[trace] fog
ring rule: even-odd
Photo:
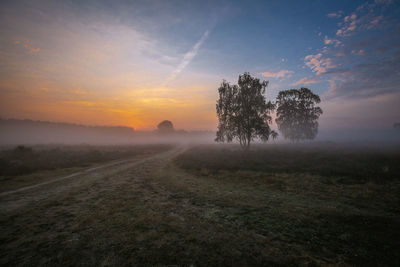
[[[212,143],[214,139],[215,133],[211,131],[191,131],[177,130],[170,133],[160,133],[156,130],[152,131],[135,131],[133,128],[120,126],[88,126],[75,124],[47,122],[27,120],[20,120],[10,119],[8,120],[0,119],[0,146],[14,145],[55,144],[98,144],[102,145],[113,144],[130,144],[163,143]]]
[[[325,129],[320,129],[319,133],[315,141],[330,141],[342,143],[367,144],[375,143],[376,144],[400,144],[400,129],[387,126],[389,127],[375,128],[357,128],[359,129],[351,128]]]
[[[195,131],[175,130],[169,133],[161,133],[155,129],[154,131],[136,131],[132,128],[119,126],[89,126],[65,123],[44,122],[28,120],[0,119],[0,146],[26,145],[45,144],[97,144],[101,145],[124,144],[172,143],[199,144],[214,144],[215,132],[211,131]],[[372,145],[370,144],[383,145],[400,144],[400,129],[397,127],[389,127],[383,128],[370,129],[362,128],[358,129],[352,128],[320,129],[315,141],[306,141],[303,143],[316,143],[331,142],[349,144],[364,145]],[[273,144],[286,143],[290,143],[280,135],[276,140],[272,140],[268,142]]]

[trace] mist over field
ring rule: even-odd
[[[400,0],[254,0],[250,1],[228,0],[89,0],[1,0],[0,5],[0,266],[330,266],[400,266]]]
[[[118,126],[89,126],[66,123],[59,123],[35,121],[30,120],[0,119],[0,146],[7,146],[45,144],[94,144],[110,145],[121,144],[176,143],[189,144],[209,144],[214,143],[215,135],[215,131],[196,131],[174,130],[174,132],[166,134],[159,133],[156,128],[152,131],[148,131],[136,130],[130,127]],[[317,137],[314,142],[333,142],[341,144],[374,145],[384,144],[382,145],[400,144],[400,129],[390,126],[385,128],[371,129],[362,129],[352,128],[320,130]],[[278,138],[272,142],[273,144],[288,143],[282,137]],[[256,143],[260,143],[260,140],[255,140]]]
[[[211,131],[191,131],[177,130],[166,134],[158,132],[156,129],[152,131],[135,131],[133,128],[121,126],[89,126],[66,123],[59,123],[24,120],[6,120],[2,119],[0,122],[0,145],[5,146],[45,144],[74,145],[85,144],[100,145],[132,144],[167,143],[214,143],[215,133]]]

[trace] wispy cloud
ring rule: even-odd
[[[348,36],[354,31],[357,29],[358,25],[361,21],[360,19],[357,19],[357,15],[353,13],[354,14],[344,17],[343,22],[344,26],[337,30],[336,35],[339,36]]]
[[[40,48],[30,48],[29,51],[29,53],[36,53],[40,52]]]
[[[16,40],[18,41],[14,41],[14,44],[18,46],[21,45],[22,45],[22,47],[26,49],[30,54],[34,53],[38,53],[40,50],[40,48],[35,48],[31,47],[29,43],[27,42],[23,42]]]
[[[201,46],[207,38],[209,34],[209,33],[208,29],[202,36],[197,43],[193,46],[191,50],[185,54],[180,64],[179,65],[171,74],[165,81],[162,86],[165,86],[171,81],[176,78],[177,75],[184,70],[186,66],[190,63],[197,54]]]
[[[331,38],[333,39],[328,38],[328,36],[325,36],[324,40],[324,44],[329,45],[333,44],[336,47],[342,44],[341,43],[339,40],[335,39]]]
[[[383,15],[377,15],[375,14],[384,8],[385,8],[393,2],[383,0],[373,3],[367,2],[361,5],[351,14],[343,18],[343,21],[338,24],[341,27],[337,30],[336,35],[343,37],[349,36],[355,34],[355,31],[362,30],[369,30],[374,28],[378,28],[384,21],[385,19]]]
[[[368,26],[367,24],[367,29],[371,29],[377,27],[382,20],[383,18],[383,16],[378,16],[374,18],[369,22]]]
[[[360,49],[358,50],[352,50],[351,53],[357,55],[361,56],[365,56],[366,55],[366,51],[364,49]]]
[[[309,78],[305,77],[301,79],[296,82],[291,84],[292,86],[305,85],[316,83],[319,81],[313,78]]]
[[[327,17],[330,18],[339,18],[343,15],[343,11],[337,11],[339,12],[334,12],[327,14]]]
[[[285,70],[281,70],[277,72],[265,72],[261,73],[262,76],[272,78],[284,78],[286,76],[290,76],[294,73],[293,71]]]
[[[400,67],[400,57],[398,52],[399,34],[398,24],[396,25],[394,17],[389,15],[387,5],[391,5],[391,1],[370,1],[363,4],[358,7],[352,12],[345,16],[343,15],[341,20],[338,24],[338,28],[336,34],[337,38],[331,38],[325,36],[323,42],[325,46],[315,54],[307,55],[304,59],[305,64],[317,75],[313,78],[304,78],[292,84],[293,85],[312,83],[327,79],[330,85],[328,92],[324,94],[325,99],[354,99],[371,98],[391,94],[398,94],[399,90],[398,85],[400,81],[399,71]],[[366,31],[370,31],[370,36],[367,37]],[[380,31],[371,31],[372,29],[379,29]],[[375,55],[375,57],[368,57],[368,55]]]
[[[326,69],[334,68],[336,64],[333,64],[332,59],[327,57],[324,57],[322,53],[317,53],[319,54],[311,55],[307,55],[305,58],[305,64],[314,72],[318,75],[326,72],[328,70]]]

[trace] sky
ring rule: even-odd
[[[97,125],[123,125],[142,130],[153,130],[161,120],[170,119],[178,129],[197,130],[215,130],[217,126],[215,107],[218,87],[223,79],[236,84],[239,75],[246,72],[269,83],[266,95],[267,99],[273,101],[280,90],[307,87],[321,96],[324,113],[320,119],[320,128],[325,131],[338,128],[366,129],[392,127],[393,123],[400,121],[400,2],[395,0],[355,1],[342,0],[276,1],[81,1],[76,0],[52,1],[33,1],[3,0],[0,4],[0,117]]]

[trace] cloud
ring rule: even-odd
[[[339,18],[343,15],[343,11],[337,11],[339,12],[334,12],[327,14],[327,17],[330,18]]]
[[[324,44],[329,45],[333,44],[336,47],[342,44],[342,42],[336,39],[329,39],[326,35],[324,39]]]
[[[329,89],[323,96],[326,100],[339,99],[349,99],[356,100],[374,98],[396,93],[400,93],[400,28],[395,14],[385,6],[391,2],[383,1],[363,3],[347,16],[343,16],[336,33],[337,38],[324,37],[323,46],[314,54],[307,55],[304,59],[305,66],[309,67],[316,75],[315,78],[311,77],[301,79],[291,85],[298,85],[316,81],[329,83]],[[371,29],[380,29],[377,32]]]
[[[352,32],[356,30],[358,26],[358,22],[359,24],[361,20],[357,20],[357,15],[355,14],[351,14],[353,15],[347,16],[345,17],[343,21],[344,21],[344,26],[337,30],[336,35],[339,36],[349,36]]]
[[[281,70],[277,72],[265,72],[261,73],[262,76],[272,78],[284,78],[286,76],[290,77],[294,72],[293,71],[285,70]]]
[[[351,51],[352,53],[353,54],[361,56],[365,56],[366,55],[366,51],[364,49],[361,49],[357,50],[353,50]]]
[[[390,4],[390,1],[377,1],[374,3],[366,2],[358,7],[355,12],[343,18],[343,21],[338,24],[341,27],[337,30],[336,35],[339,36],[344,37],[352,35],[358,30],[368,30],[379,27],[385,20],[384,15],[377,15],[376,13],[385,9],[384,7]]]
[[[209,34],[209,33],[208,29],[202,36],[197,43],[193,46],[191,50],[185,54],[180,64],[166,80],[164,83],[164,86],[169,82],[173,80],[192,60],[197,54],[201,46],[207,38]]]
[[[313,78],[309,78],[305,77],[301,79],[296,82],[291,84],[292,86],[305,85],[311,84],[319,82],[319,81]]]
[[[367,27],[369,29],[371,29],[377,27],[382,20],[383,18],[383,16],[378,16],[374,18],[369,22],[369,23]]]
[[[358,16],[354,13],[350,15],[345,17],[344,20],[345,22],[354,21],[357,17]]]
[[[390,93],[400,92],[399,83],[400,85],[400,54],[398,54],[390,58],[384,58],[371,60],[359,63],[355,65],[350,69],[332,77],[331,80],[331,86],[326,96],[328,99],[341,97],[350,98],[367,98]]]
[[[328,70],[322,74],[329,79],[330,84],[330,88],[326,96],[327,99],[344,98],[352,99],[369,98],[392,93],[400,92],[400,49],[398,48],[400,44],[400,29],[395,29],[387,32],[375,34],[354,43],[350,43],[338,52],[332,51],[337,57],[331,57],[332,62],[340,67]],[[327,56],[322,54],[321,58]],[[354,37],[358,40],[358,35]],[[366,56],[373,55],[373,57]]]
[[[22,45],[23,48],[27,50],[30,54],[35,53],[36,53],[40,52],[40,48],[35,48],[31,47],[29,43],[25,41],[23,42],[22,42],[18,40],[17,40],[13,42],[15,43],[13,44],[18,45]]]
[[[318,75],[325,73],[329,69],[336,67],[336,65],[334,64],[332,59],[328,57],[324,57],[322,53],[317,53],[319,54],[311,55],[307,55],[304,60],[305,64],[314,72]]]
[[[38,53],[40,50],[40,48],[30,48],[29,51],[29,53]]]

